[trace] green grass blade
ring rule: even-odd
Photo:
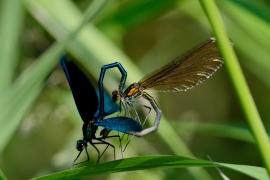
[[[269,7],[267,3],[255,1],[250,1],[228,0],[229,1],[218,0],[217,4],[220,9],[225,25],[226,23],[228,33],[231,39],[235,42],[234,49],[238,52],[241,57],[239,60],[241,64],[247,68],[264,82],[270,89],[270,80],[268,77],[268,73],[270,70],[269,59],[270,53],[269,49],[270,39],[270,25]],[[199,23],[207,29],[209,28],[209,24],[204,22],[203,13],[198,13],[202,10],[196,6],[191,6],[191,8],[180,9],[184,12],[190,17]]]
[[[1,11],[1,18],[0,39],[1,39],[0,44],[0,83],[0,92],[2,92],[12,81],[14,77],[14,74],[16,66],[16,61],[18,57],[19,53],[18,48],[20,36],[21,28],[22,30],[23,16],[23,10],[21,1],[11,0],[5,0],[2,2]]]
[[[270,56],[269,46],[270,40],[270,15],[265,13],[268,12],[267,6],[260,5],[254,1],[219,1],[220,7],[222,7],[223,12],[225,12],[228,17],[225,19],[228,26],[228,34],[232,34],[231,38],[235,41],[239,43],[236,44],[236,49],[240,51],[245,56],[245,60],[242,64],[248,68],[252,72],[256,75],[270,88],[270,80],[268,77],[268,73],[270,70],[269,56]],[[244,46],[240,44],[245,44]]]
[[[231,164],[221,163],[215,163],[220,165],[222,165],[220,166],[226,167],[233,170],[240,172],[254,178],[254,179],[263,180],[269,180],[269,179],[266,169],[264,168],[252,166],[242,165]]]
[[[183,135],[184,134],[192,134],[205,135],[217,137],[228,138],[247,142],[251,143],[255,143],[254,139],[248,127],[243,125],[244,124],[223,123],[193,122],[182,122],[178,121],[180,122],[175,122],[171,123],[176,126],[174,127],[179,127],[177,130],[179,134]]]
[[[176,0],[159,1],[151,0],[144,1],[146,0],[139,0],[137,1],[127,1],[121,4],[121,8],[118,6],[100,19],[97,23],[97,27],[102,31],[107,34],[114,36],[113,32],[119,34],[124,33],[128,30],[141,25],[142,24],[147,22],[148,21],[161,15],[180,2]]]
[[[231,50],[229,43],[228,38],[225,33],[223,26],[222,21],[218,13],[218,10],[213,0],[200,0],[201,3],[211,24],[214,33],[217,39],[217,43],[220,48],[221,53],[225,60],[225,64],[234,86],[239,99],[241,105],[246,116],[251,129],[254,136],[260,152],[269,174],[270,174],[270,146],[268,137],[265,129],[263,125],[258,112],[255,104],[246,82],[240,66],[235,55]]]
[[[128,83],[131,83],[137,80],[137,78],[132,79],[132,77],[138,76],[142,73],[137,69],[131,67],[136,67],[136,65],[120,50],[92,24],[88,24],[73,41],[70,42],[67,48],[74,56],[78,58],[79,62],[88,69],[91,74],[95,77],[98,78],[100,72],[100,68],[105,64],[108,64],[113,62],[118,61],[122,64],[129,73]],[[60,1],[56,4],[51,1],[42,1],[28,0],[27,8],[30,13],[40,22],[49,33],[57,39],[60,40],[62,39],[62,34],[66,34],[67,32],[71,32],[74,27],[74,23],[81,19],[83,15],[77,7],[70,1]],[[35,13],[38,8],[47,15],[46,19],[44,18],[40,18]],[[62,11],[59,11],[59,8],[62,8]],[[111,72],[108,71],[110,77]],[[115,77],[115,73],[113,76]]]
[[[170,168],[206,167],[215,167],[212,162],[197,159],[193,159],[179,156],[142,156],[140,157],[130,158],[113,161],[97,165],[87,166],[82,167],[64,171],[57,173],[41,177],[35,179],[39,180],[68,178],[69,179],[79,179],[84,178],[95,175],[114,173],[123,172],[143,170],[159,169]],[[254,178],[264,180],[269,180],[267,174],[266,170],[264,168],[251,166],[220,163],[215,163],[221,166],[229,168],[233,170],[238,171]]]
[[[24,71],[24,72],[17,81],[13,84],[0,95],[0,107],[3,111],[0,115],[0,136],[3,137],[0,143],[0,152],[1,152],[19,125],[20,122],[25,114],[29,109],[41,90],[46,79],[56,64],[58,58],[64,47],[64,43],[60,43],[59,45],[52,46],[47,52],[43,54],[43,56],[30,67]]]
[[[83,26],[88,20],[93,18],[100,9],[104,7],[103,3],[106,1],[94,1],[92,6],[90,6],[85,17],[83,19],[82,23],[78,24],[77,28],[70,33],[64,40],[51,46],[43,55],[21,74],[14,84],[13,84],[0,95],[0,109],[4,112],[0,114],[0,136],[2,137],[0,143],[0,153],[7,143],[10,138],[17,128],[23,116],[31,106],[37,96],[42,88],[45,81],[53,69],[59,61],[59,58],[63,51],[68,41],[76,35]]]
[[[6,176],[4,174],[0,168],[0,180],[7,180]]]

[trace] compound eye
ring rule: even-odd
[[[112,100],[115,102],[119,100],[120,98],[119,92],[116,90],[112,92]]]
[[[86,143],[82,140],[78,140],[76,144],[76,148],[78,151],[82,151],[86,146]]]

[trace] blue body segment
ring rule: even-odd
[[[104,93],[104,116],[107,116],[119,111],[120,111],[120,109],[118,105],[115,102],[114,103],[112,99],[106,91]],[[100,101],[99,102],[99,103],[97,111],[95,112],[94,119],[97,120],[101,119],[100,114],[100,110],[99,112],[100,106]],[[99,100],[100,100],[100,99],[99,95],[99,91],[100,90],[96,89],[96,93]]]
[[[112,117],[114,118],[103,119],[105,120],[100,120],[95,122],[94,125],[98,126],[102,126],[109,130],[115,130],[123,133],[134,132],[138,132],[142,131],[143,128],[139,122],[127,117]]]
[[[119,89],[122,91],[124,87],[126,81],[127,75],[127,73],[123,67],[119,62],[114,62],[116,63],[113,63],[105,65],[102,67],[99,79],[99,84],[100,104],[100,113],[99,117],[103,118],[105,116],[104,113],[104,102],[103,85],[103,81],[105,74],[106,70],[112,68],[117,67],[121,73],[122,75],[121,80],[119,85]]]

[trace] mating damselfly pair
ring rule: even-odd
[[[126,134],[139,137],[144,136],[157,130],[159,125],[162,114],[161,110],[153,97],[144,90],[154,90],[160,92],[176,92],[185,91],[201,83],[215,73],[223,63],[221,56],[217,47],[215,37],[210,39],[198,45],[175,59],[171,62],[155,70],[144,77],[141,80],[130,85],[124,91],[125,81],[126,83],[127,73],[121,64],[117,62],[102,66],[98,84],[98,90],[96,91],[92,84],[84,73],[73,61],[69,60],[66,56],[62,56],[61,60],[61,64],[64,70],[72,92],[76,106],[83,121],[83,139],[77,141],[76,149],[80,152],[70,167],[84,162],[75,163],[83,150],[87,153],[87,160],[83,162],[89,161],[89,157],[87,149],[87,143],[94,147],[98,153],[98,164],[101,157],[109,146],[114,149],[114,159],[115,157],[115,150],[114,145],[104,140],[113,137],[119,138],[121,144],[121,138],[119,134],[111,136],[109,134],[111,130],[117,131]],[[104,92],[103,81],[106,70],[117,67],[122,75],[118,89],[112,92],[112,97],[110,97]],[[142,123],[135,107],[136,103],[141,107],[145,107],[149,109],[154,109],[156,114],[154,122],[151,127],[145,128],[143,126],[148,116],[148,114]],[[134,99],[141,97],[148,101],[151,107],[139,103]],[[105,143],[106,147],[101,154],[96,145]],[[121,110],[125,112],[117,115],[114,117],[105,117]],[[98,127],[104,127],[99,136],[96,134]],[[131,117],[130,110],[136,114],[134,118]],[[115,102],[119,100],[119,107]]]

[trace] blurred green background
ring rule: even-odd
[[[61,42],[75,27],[79,25],[85,11],[92,1],[82,0],[69,1],[65,0],[52,1],[44,0],[25,0],[19,2],[15,0],[1,0],[0,33],[0,122],[0,168],[8,179],[27,179],[56,172],[67,169],[78,153],[75,147],[76,140],[82,137],[81,129],[82,123],[78,114],[64,74],[58,62],[63,49],[55,47],[55,41]],[[199,43],[211,37],[211,28],[199,2],[195,0],[169,0],[165,1],[145,0],[110,0],[95,19],[84,27],[68,44],[65,49],[84,69],[88,70],[90,78],[95,85],[99,76],[100,68],[105,64],[120,61],[128,73],[127,85],[138,80],[148,73],[173,59]],[[161,154],[166,155],[176,154],[174,149],[166,144],[173,139],[182,139],[189,150],[193,153],[194,157],[207,160],[208,154],[213,161],[236,164],[263,166],[260,155],[251,135],[232,85],[223,65],[209,80],[191,90],[179,93],[149,93],[154,96],[170,126],[167,132],[162,130],[142,138],[134,138],[124,153],[124,157]],[[234,43],[234,49],[239,59],[252,94],[266,129],[270,126],[269,122],[270,114],[268,106],[270,98],[270,59],[270,1],[262,0],[255,1],[249,0],[216,0],[228,34]],[[168,169],[164,170],[139,171],[98,176],[93,177],[97,179],[195,179],[189,170],[183,169]],[[110,92],[117,88],[120,76],[117,70],[110,70],[105,78],[104,87]],[[232,179],[248,179],[250,178],[232,170],[222,169],[223,173]],[[100,162],[113,161],[113,149],[108,149]],[[220,175],[215,168],[206,168],[207,173],[214,179],[221,179]],[[89,146],[91,160],[88,164],[96,164],[97,152]],[[120,152],[117,141],[110,140],[116,147],[116,159],[122,158]],[[178,155],[190,156],[180,152],[187,147],[181,147]],[[168,125],[165,120],[160,123],[161,128]],[[150,116],[150,125],[153,121],[154,111]],[[171,131],[177,132],[177,136],[171,136]],[[83,153],[81,160],[87,158]]]

